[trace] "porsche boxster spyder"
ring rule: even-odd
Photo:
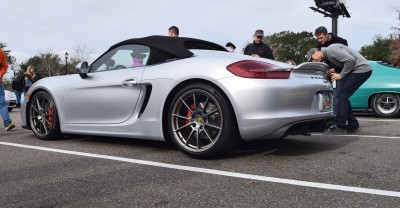
[[[28,90],[21,112],[24,128],[31,129],[38,138],[47,140],[59,138],[63,134],[95,135],[146,139],[153,140],[170,140],[181,150],[192,157],[203,158],[213,157],[228,152],[238,140],[248,141],[253,140],[278,138],[308,132],[324,131],[330,124],[332,117],[332,86],[323,78],[328,66],[323,63],[304,63],[296,67],[277,61],[226,52],[226,48],[211,42],[190,38],[174,38],[163,36],[151,36],[123,41],[112,46],[93,63],[82,62],[77,67],[78,74],[46,78],[38,81]]]

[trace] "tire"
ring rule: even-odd
[[[209,85],[199,83],[190,85],[184,87],[175,94],[169,107],[168,116],[168,130],[171,139],[178,148],[188,155],[194,158],[200,158],[204,159],[219,156],[228,152],[237,142],[238,133],[235,116],[231,107],[226,98],[215,88]]]
[[[8,112],[11,112],[13,109],[14,108],[8,108]]]
[[[400,99],[399,95],[393,94],[377,94],[372,97],[370,104],[370,106],[372,110],[377,117],[388,118],[394,118],[399,116],[400,114]]]
[[[28,106],[29,114],[29,118],[28,116],[30,126],[35,135],[40,139],[45,140],[53,140],[57,139],[61,136],[60,125],[58,117],[58,113],[57,108],[53,99],[47,92],[43,91],[36,93],[33,97],[29,102]]]

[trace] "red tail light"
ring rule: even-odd
[[[294,69],[290,68],[281,68],[272,64],[264,62],[251,60],[246,60],[242,61],[236,62],[227,66],[227,70],[239,77],[250,78],[273,79],[287,79],[290,77],[291,71]]]

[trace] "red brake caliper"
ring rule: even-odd
[[[189,111],[188,109],[187,115],[188,119],[192,114],[190,110]],[[194,110],[195,110],[195,108],[194,104],[191,104],[190,108]],[[186,120],[186,125],[189,124],[189,120],[190,119]]]
[[[47,110],[47,114],[49,115],[48,118],[49,123],[48,126],[50,128],[52,128],[53,120],[53,115],[52,117],[53,113],[53,109],[49,107]]]

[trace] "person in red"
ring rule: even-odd
[[[5,129],[7,131],[13,129],[15,126],[12,122],[9,115],[8,111],[8,107],[6,102],[5,99],[5,93],[3,83],[3,77],[6,73],[8,68],[8,65],[6,55],[2,49],[0,47],[0,112],[2,119],[4,123]]]

